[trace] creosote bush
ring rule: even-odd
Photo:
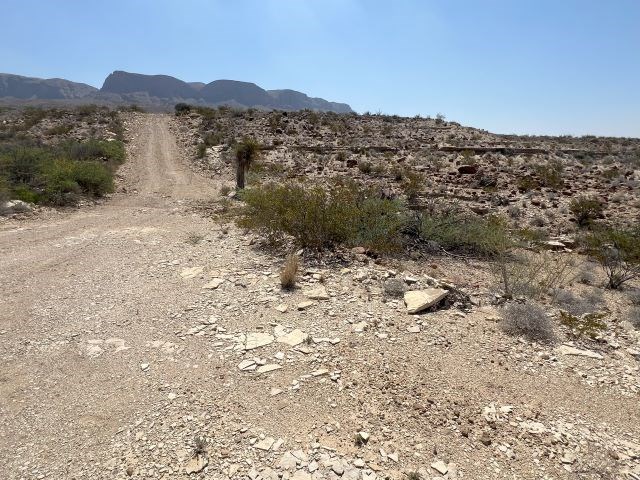
[[[118,141],[105,141],[93,139],[82,142],[66,142],[56,146],[36,146],[26,143],[3,144],[0,148],[0,190],[4,190],[3,196],[17,198],[26,202],[60,205],[75,202],[80,195],[98,197],[113,191],[113,174],[117,166],[124,161],[125,153],[123,144]]]
[[[523,336],[531,341],[547,343],[553,341],[554,337],[553,328],[551,320],[542,307],[536,304],[528,303],[511,303],[504,308],[501,313],[502,319],[501,326],[506,333],[517,336]]]
[[[399,201],[379,198],[371,190],[359,188],[355,182],[337,182],[326,189],[319,186],[305,186],[292,183],[280,184],[267,184],[244,191],[241,198],[247,203],[242,216],[239,222],[241,226],[257,230],[264,234],[269,242],[276,243],[288,236],[293,237],[300,246],[318,250],[339,245],[360,246],[378,251],[391,251],[399,249],[402,243],[401,232],[406,224],[405,210]]]
[[[594,197],[586,197],[582,196],[574,199],[570,202],[569,209],[573,214],[579,226],[584,227],[590,226],[594,221],[602,215],[604,207],[601,201]]]
[[[589,252],[598,262],[607,276],[607,287],[611,289],[619,289],[629,281],[640,277],[640,227],[636,226],[635,228],[614,228],[603,227],[594,231],[584,239]]]
[[[512,243],[504,220],[498,217],[491,217],[485,218],[453,209],[446,211],[435,211],[430,213],[424,212],[418,216],[418,234],[421,240],[433,243],[447,251],[454,251],[479,256],[489,257],[504,253],[509,249]]]

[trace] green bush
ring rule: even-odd
[[[543,165],[537,165],[534,170],[542,185],[551,188],[557,189],[563,187],[563,178],[562,180],[563,168],[562,163],[558,161],[550,161]]]
[[[117,165],[123,163],[125,158],[125,148],[122,142],[115,140],[110,141],[91,139],[80,143],[76,142],[67,143],[64,147],[69,158],[75,160],[106,160]]]
[[[504,220],[498,217],[484,218],[471,214],[461,212],[454,210],[447,211],[425,212],[418,216],[418,235],[421,240],[427,242],[433,242],[446,251],[457,251],[474,255],[485,256],[493,256],[501,254],[507,251],[511,244],[511,240]]]
[[[8,179],[4,176],[0,176],[0,202],[3,202],[9,200],[11,195],[11,191]]]
[[[92,139],[85,142],[67,142],[57,146],[35,146],[19,143],[0,145],[0,177],[4,179],[3,195],[34,203],[48,203],[58,205],[66,204],[77,199],[77,195],[100,196],[113,191],[113,172],[116,166],[124,160],[125,152],[123,144],[118,141],[105,141]]]
[[[600,200],[594,197],[587,197],[583,196],[574,199],[570,202],[569,209],[573,214],[579,226],[584,227],[591,225],[595,219],[599,218],[603,214],[604,206]]]
[[[270,184],[253,188],[242,193],[242,198],[247,203],[240,221],[240,225],[260,231],[272,242],[277,242],[288,236],[293,237],[301,246],[319,250],[342,244],[349,246],[361,246],[378,251],[391,251],[400,248],[402,241],[401,233],[406,223],[405,209],[398,201],[376,198],[370,191],[361,189],[354,183],[337,183],[326,189],[319,186],[310,187],[290,183],[281,185]]]
[[[175,115],[177,116],[184,115],[190,113],[191,109],[191,106],[185,103],[177,103],[174,108],[175,110]]]

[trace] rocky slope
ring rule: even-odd
[[[10,97],[16,99],[37,99],[54,100],[90,98],[99,91],[95,87],[85,84],[57,78],[49,79],[44,79],[28,77],[10,74],[0,74],[0,97]]]

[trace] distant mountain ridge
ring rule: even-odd
[[[293,90],[266,90],[253,83],[230,80],[216,80],[207,84],[200,82],[186,82],[167,75],[151,75],[114,71],[105,80],[100,89],[84,84],[61,79],[42,79],[9,74],[0,74],[0,97],[22,100],[67,100],[118,104],[131,103],[159,108],[172,108],[175,103],[183,102],[207,106],[230,105],[235,107],[292,110],[308,109],[341,113],[353,112],[348,104],[328,101],[324,99],[310,97],[303,93]]]

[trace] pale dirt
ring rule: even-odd
[[[428,467],[437,458],[456,463],[465,478],[575,478],[556,457],[533,462],[534,453],[548,447],[561,451],[563,446],[517,434],[517,423],[527,420],[551,424],[561,420],[603,435],[602,445],[640,436],[640,414],[637,395],[622,396],[612,387],[587,387],[574,372],[594,360],[568,359],[570,374],[546,363],[524,345],[506,336],[479,311],[462,318],[443,311],[431,315],[419,335],[405,332],[415,319],[378,301],[366,301],[367,293],[335,270],[327,276],[327,288],[335,294],[332,300],[303,314],[294,310],[302,294],[282,294],[277,287],[278,260],[250,245],[249,238],[234,228],[224,235],[219,224],[195,212],[194,203],[215,197],[223,179],[210,179],[193,172],[178,147],[167,115],[134,115],[129,122],[129,159],[120,171],[120,191],[98,206],[0,224],[0,458],[3,465],[0,478],[127,478],[126,468],[136,478],[186,478],[184,467],[195,433],[208,437],[211,470],[202,478],[227,478],[229,464],[241,465],[234,479],[247,474],[249,459],[256,468],[275,466],[284,450],[309,449],[316,441],[348,459],[359,455],[381,476],[403,477],[402,471]],[[215,345],[215,339],[176,336],[213,314],[217,315],[228,332],[269,331],[276,322],[299,328],[318,337],[341,337],[339,345],[319,344],[309,356],[274,345],[241,356]],[[584,444],[585,458],[571,468],[587,470],[581,478],[596,478],[614,463],[606,447],[598,445]],[[241,358],[270,358],[276,351],[288,352],[283,369],[259,377],[237,369]],[[496,428],[477,424],[482,409],[492,403],[514,406],[513,424]],[[340,389],[329,379],[306,381],[300,391],[289,390],[293,380],[322,367],[341,372]],[[353,333],[349,323],[365,319],[391,332],[392,341]],[[249,441],[261,433],[286,440],[280,453],[255,452]],[[94,359],[86,353],[93,340],[122,339],[128,349],[116,353],[112,346],[100,342],[101,354]],[[229,280],[218,291],[204,293],[201,288],[214,273]],[[353,434],[362,428],[373,434],[368,447],[360,449],[353,444]],[[180,277],[183,268],[204,266],[204,273],[191,281]],[[506,458],[496,449],[502,439],[516,451],[516,458]],[[455,423],[465,424],[475,418],[470,439],[459,434]],[[159,340],[175,343],[178,351],[165,352],[149,344]],[[487,447],[478,441],[482,429],[491,431],[494,445]],[[380,457],[379,448],[400,454],[398,463]],[[272,307],[284,300],[290,313],[280,314]],[[460,267],[442,261],[441,269],[451,274]],[[196,246],[186,242],[191,233],[204,237]],[[268,394],[273,386],[286,391],[274,398]]]

